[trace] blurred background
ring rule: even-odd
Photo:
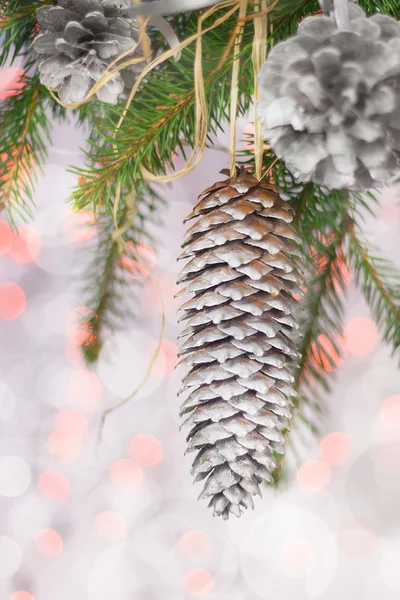
[[[39,177],[36,195],[37,210],[33,222],[22,226],[18,237],[2,217],[0,225],[0,600],[184,600],[197,597],[211,600],[320,599],[354,598],[392,600],[400,598],[400,375],[397,362],[379,340],[377,329],[358,290],[347,272],[347,310],[343,335],[344,359],[339,361],[333,393],[326,400],[330,414],[321,423],[321,437],[300,440],[301,454],[297,462],[291,456],[289,476],[279,491],[266,489],[255,510],[227,522],[213,518],[204,503],[196,500],[202,486],[193,486],[190,471],[191,455],[184,457],[185,432],[179,432],[179,372],[175,370],[178,328],[174,294],[184,219],[200,192],[218,178],[218,171],[228,165],[222,136],[218,150],[209,150],[195,172],[159,190],[167,202],[159,217],[163,224],[153,229],[157,251],[143,245],[143,256],[149,268],[129,272],[133,280],[140,278],[143,284],[131,301],[136,318],[128,321],[124,330],[109,337],[96,370],[88,371],[78,348],[83,339],[80,317],[88,311],[79,290],[86,259],[82,247],[97,242],[90,212],[76,215],[66,201],[77,178],[67,171],[69,165],[84,165],[85,132],[76,130],[72,116],[67,124],[55,125],[54,140],[44,175]],[[368,239],[400,266],[400,186],[385,189],[376,220],[369,217],[364,225]],[[161,350],[149,380],[131,402],[111,414],[105,424],[101,445],[97,444],[102,411],[116,404],[142,380],[158,342],[162,308],[149,272],[154,273],[162,291],[167,323]],[[17,73],[0,73],[0,97],[4,97]],[[238,138],[252,129],[247,120],[238,123]]]

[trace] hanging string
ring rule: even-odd
[[[105,410],[102,414],[98,434],[97,450],[99,450],[106,421],[110,415],[133,399],[146,383],[150,375],[161,350],[165,329],[165,309],[162,294],[159,283],[154,273],[150,271],[149,276],[155,288],[161,308],[161,323],[157,345],[148,365],[145,375],[132,392],[117,404]],[[147,267],[147,266],[137,252],[130,247],[124,240],[122,236],[129,229],[133,226],[138,211],[136,191],[134,185],[130,192],[125,197],[126,215],[123,223],[119,227],[117,218],[118,206],[121,192],[120,185],[117,186],[116,200],[113,211],[113,215],[115,230],[112,235],[113,240],[117,245],[119,255],[124,251],[131,254],[132,259],[140,265]]]
[[[236,123],[238,102],[239,90],[238,81],[240,61],[238,55],[241,43],[245,21],[244,20],[247,10],[248,0],[239,0],[239,17],[233,52],[235,57],[233,63],[231,85],[230,119],[230,177],[233,178],[236,176]]]
[[[258,77],[260,69],[266,58],[268,15],[265,15],[265,18],[255,18],[253,22],[254,24],[254,36],[252,50],[252,60],[254,76],[254,133],[255,155],[255,172],[258,180],[262,179],[263,149],[264,140],[261,123],[257,117],[257,103],[260,97],[259,88],[259,82]],[[257,13],[266,8],[267,0],[255,0],[254,7],[254,12]]]

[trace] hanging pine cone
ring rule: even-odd
[[[299,278],[291,255],[298,255],[297,237],[290,225],[292,218],[288,208],[280,198],[276,186],[261,182],[241,170],[236,178],[217,183],[203,193],[200,200],[187,220],[197,218],[196,223],[185,233],[182,258],[189,259],[178,280],[187,286],[179,293],[193,293],[193,297],[182,306],[185,327],[181,337],[186,338],[180,349],[181,363],[189,368],[180,392],[191,390],[181,409],[181,414],[190,414],[183,424],[190,426],[188,451],[197,451],[192,470],[196,481],[207,478],[200,498],[209,498],[215,514],[227,519],[230,513],[240,516],[242,507],[253,507],[252,495],[260,494],[260,483],[272,480],[271,474],[276,467],[274,453],[282,453],[283,438],[282,430],[288,426],[294,393],[292,371],[298,356],[293,340],[293,333],[298,327],[293,314],[294,301],[291,293],[298,292]]]
[[[103,75],[108,65],[135,45],[140,35],[137,20],[128,16],[128,5],[120,0],[58,0],[57,6],[42,6],[36,10],[37,20],[41,29],[31,46],[32,51],[40,57],[39,68],[41,83],[58,92],[60,99],[65,103],[81,102],[93,86]],[[127,67],[115,74],[96,94],[101,101],[115,104],[120,94],[130,89],[137,75],[143,69],[143,62]],[[139,44],[124,60],[140,56],[142,52]]]
[[[334,17],[308,17],[300,25],[297,35],[275,46],[260,71],[260,88],[259,117],[263,122],[265,136],[279,158],[283,159],[294,176],[302,181],[313,181],[332,189],[347,188],[362,190],[378,186],[390,180],[400,169],[400,24],[389,16],[378,14],[368,18],[359,6],[349,3],[350,28],[346,30],[337,28]],[[333,9],[333,1],[326,8]]]

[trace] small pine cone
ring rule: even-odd
[[[283,159],[294,176],[302,181],[312,181],[332,189],[348,188],[361,190],[376,187],[390,180],[400,169],[400,23],[387,15],[377,14],[367,18],[359,6],[349,2],[350,30],[338,29],[334,17],[308,17],[300,24],[297,35],[275,46],[260,71],[260,97],[258,114],[263,123],[265,136],[279,158]]]
[[[140,35],[138,24],[135,18],[128,16],[128,6],[123,0],[58,0],[56,6],[43,6],[37,9],[36,13],[40,31],[29,48],[40,58],[39,69],[41,83],[58,92],[61,100],[65,103],[81,102],[96,82],[100,80],[109,64],[113,63],[123,53],[134,47],[134,51],[122,60],[140,56],[142,52],[140,45],[135,47]],[[113,104],[117,103],[119,95],[131,89],[137,74],[143,69],[143,62],[127,67],[115,74],[96,94],[101,101]]]
[[[182,258],[189,260],[177,281],[187,286],[180,293],[192,293],[193,297],[182,306],[185,327],[181,337],[186,338],[180,347],[181,364],[190,368],[180,391],[190,390],[188,398],[182,403],[181,414],[189,415],[184,424],[190,426],[188,451],[197,451],[192,470],[196,481],[207,478],[200,498],[209,498],[215,514],[227,519],[230,513],[240,516],[242,508],[253,507],[252,495],[261,494],[259,483],[272,481],[271,473],[276,469],[274,454],[283,452],[283,429],[288,427],[294,394],[292,370],[299,355],[295,348],[293,333],[298,327],[293,314],[294,302],[292,294],[299,293],[299,280],[292,255],[300,255],[295,243],[297,237],[291,226],[292,215],[279,196],[277,186],[259,181],[242,170],[236,178],[217,183],[203,193],[200,200],[187,220],[197,218],[196,223],[185,233]]]

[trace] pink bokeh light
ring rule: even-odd
[[[13,593],[12,593],[10,597],[10,600],[35,600],[34,596],[28,592],[26,591],[17,591]]]
[[[11,246],[13,234],[11,228],[7,222],[0,218],[0,256],[6,254],[9,250]]]
[[[129,273],[131,278],[136,279],[148,276],[155,266],[156,258],[154,249],[142,242],[135,244],[130,240],[126,245],[126,252],[124,252],[118,262],[120,266],[126,269]]]
[[[187,591],[191,594],[197,596],[201,596],[209,594],[213,589],[215,584],[214,579],[210,572],[206,570],[202,569],[192,569],[185,574],[184,579],[184,586]]]
[[[331,477],[331,471],[329,465],[325,462],[321,460],[308,460],[301,465],[297,472],[297,482],[299,487],[307,491],[317,492],[323,489],[329,484]]]
[[[157,359],[155,360],[152,372],[161,376],[171,376],[178,361],[177,352],[178,351],[177,344],[167,339],[163,339],[161,343],[160,350]],[[158,346],[159,341],[153,341],[149,346],[147,350],[148,360],[151,360]]]
[[[110,467],[109,474],[111,480],[113,484],[121,488],[130,489],[137,489],[142,485],[144,476],[141,467],[133,460],[127,458],[123,458],[114,462]]]
[[[53,457],[60,462],[71,463],[77,460],[81,454],[82,444],[81,436],[77,435],[75,432],[63,429],[55,429],[48,435],[48,450]]]
[[[100,513],[95,517],[94,524],[95,529],[98,535],[109,542],[116,542],[122,540],[126,535],[127,530],[125,521],[121,515],[113,511],[105,511]]]
[[[379,415],[379,419],[382,424],[386,429],[394,431],[400,430],[400,395],[398,394],[396,395],[392,395],[385,399],[381,406]]]
[[[55,428],[68,431],[83,441],[86,436],[88,432],[88,424],[87,419],[84,414],[77,410],[71,409],[67,409],[58,412],[55,417]]]
[[[344,345],[349,354],[362,357],[372,353],[378,342],[378,330],[374,321],[367,317],[356,317],[347,324],[344,329]]]
[[[10,67],[11,68],[2,69],[0,72],[0,99],[5,99],[9,97],[14,95],[18,95],[26,85],[25,72],[22,68]]]
[[[38,256],[40,252],[41,246],[40,236],[39,235],[35,228],[29,225],[23,225],[19,227],[18,232],[13,232],[11,246],[9,252],[10,257],[16,262],[23,264],[34,261]]]
[[[67,477],[58,471],[48,470],[40,473],[38,481],[38,486],[42,494],[54,500],[61,501],[65,500],[69,495],[70,488],[69,487],[69,483]]]
[[[141,467],[153,467],[157,465],[161,462],[163,455],[163,450],[161,442],[153,435],[149,434],[138,434],[131,439],[129,443],[129,454]]]
[[[13,320],[19,317],[24,312],[26,305],[26,297],[24,292],[20,286],[14,282],[7,282],[0,285],[0,318],[7,320]]]
[[[323,438],[320,443],[320,455],[321,459],[331,466],[342,466],[348,461],[352,454],[353,448],[352,442],[349,436],[341,432],[332,432]]]
[[[40,553],[48,557],[55,557],[61,554],[63,547],[63,543],[61,535],[53,529],[43,529],[38,531],[35,535],[34,541],[37,549]]]
[[[90,210],[83,210],[76,212],[70,209],[64,218],[63,225],[63,232],[65,237],[72,243],[81,243],[86,242],[92,239],[97,235],[96,216],[94,212]]]
[[[102,395],[102,385],[98,376],[94,373],[85,369],[81,369],[72,373],[69,380],[69,396],[72,403],[84,407],[92,407],[98,404]]]

